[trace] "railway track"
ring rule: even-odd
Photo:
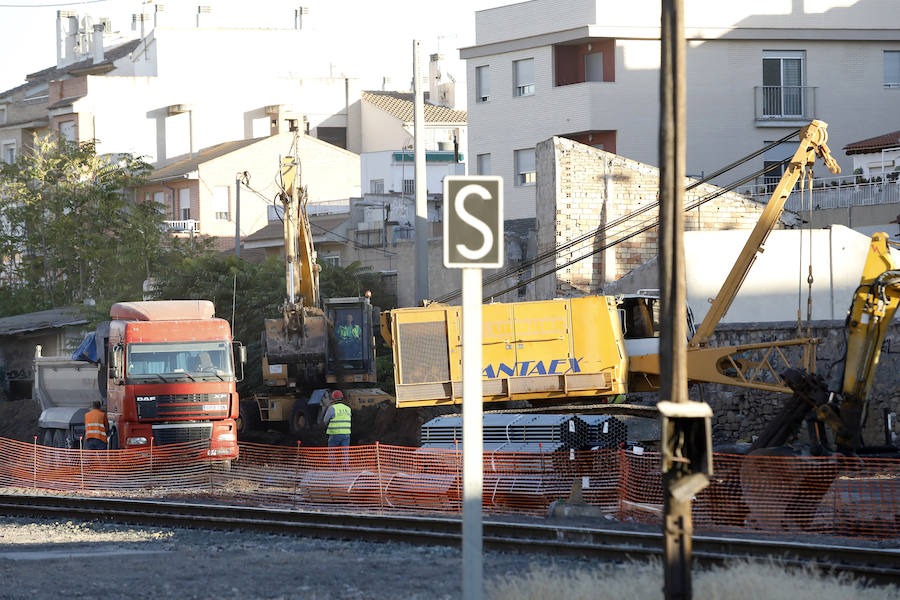
[[[337,512],[332,510],[312,511],[127,499],[91,498],[64,496],[0,495],[0,514],[11,516],[30,516],[114,521],[118,523],[212,529],[237,529],[315,537],[459,546],[461,540],[461,519],[445,516]],[[724,563],[738,559],[772,559],[787,566],[813,565],[821,569],[850,574],[880,583],[900,583],[900,548],[874,548],[698,535],[693,535],[693,558],[700,564]],[[627,531],[552,523],[510,522],[485,518],[483,536],[485,548],[503,551],[578,555],[610,560],[643,559],[662,556],[662,538],[659,532]]]

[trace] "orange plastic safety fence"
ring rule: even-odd
[[[109,452],[56,449],[0,439],[0,486],[68,492],[140,496],[157,495],[218,499],[260,506],[298,507],[324,505],[350,510],[383,510],[460,512],[462,504],[462,451],[377,445],[343,448],[293,447],[241,444],[240,457],[229,465],[209,459],[205,442]],[[698,494],[692,505],[696,530],[785,532],[790,531],[861,537],[897,537],[900,514],[900,460],[860,458],[808,458],[717,454],[714,458],[715,473],[709,486]],[[663,496],[659,454],[619,450],[557,451],[524,453],[484,452],[483,506],[486,512],[542,514],[555,500],[569,500],[574,490],[580,488],[583,501],[596,506],[615,520],[660,524]]]

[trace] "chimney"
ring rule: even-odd
[[[294,30],[302,30],[303,26],[303,15],[309,14],[309,7],[303,7],[301,6],[294,10]]]
[[[77,34],[77,20],[75,12],[69,11],[58,10],[56,24],[57,50],[57,67],[61,67],[74,57],[74,46],[75,40],[74,35]],[[75,30],[73,33],[73,20]]]
[[[140,14],[132,14],[132,31],[140,30],[140,38],[143,39],[146,33],[145,28],[145,23],[150,20],[150,16],[141,12]]]
[[[92,61],[94,65],[104,61],[104,55],[103,36],[105,25],[101,23],[93,25],[92,50]]]
[[[160,14],[166,11],[166,6],[161,4],[154,4],[153,24],[154,28],[161,27],[164,16]]]
[[[210,25],[212,10],[212,6],[202,5],[197,5],[196,26],[198,28],[205,27],[209,27]]]

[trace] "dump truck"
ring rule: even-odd
[[[174,300],[116,303],[110,309],[110,321],[101,323],[85,340],[73,356],[43,357],[39,345],[35,352],[33,398],[41,407],[38,437],[43,446],[77,448],[84,433],[84,416],[94,400],[99,401],[107,412],[109,421],[108,444],[110,449],[141,447],[204,440],[209,440],[208,456],[229,461],[238,455],[235,421],[239,404],[235,383],[242,378],[246,352],[242,344],[232,340],[229,322],[214,317],[214,306],[210,301]]]

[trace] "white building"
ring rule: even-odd
[[[709,173],[785,136],[815,118],[829,122],[830,148],[846,173],[852,170],[852,163],[840,149],[851,141],[899,128],[900,112],[900,11],[895,0],[761,0],[751,3],[693,0],[686,2],[687,72],[687,173]],[[534,0],[476,12],[476,45],[460,50],[467,63],[469,143],[473,173],[503,175],[505,182],[506,213],[510,218],[535,215],[535,143],[553,136],[567,137],[644,163],[657,164],[660,1],[640,0],[622,3],[605,0]],[[715,184],[724,185],[793,154],[795,142],[774,148]]]

